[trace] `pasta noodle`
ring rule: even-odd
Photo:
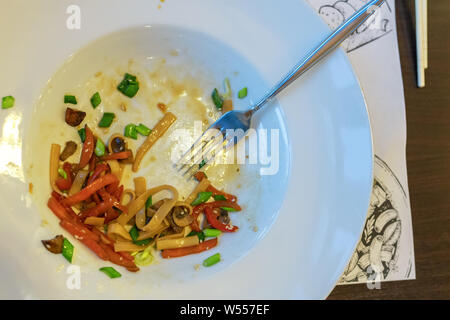
[[[52,189],[56,192],[60,194],[62,193],[58,187],[56,185],[56,181],[58,177],[59,160],[60,154],[60,150],[61,148],[59,144],[53,144],[51,145],[50,158],[50,169],[49,167],[50,173],[50,182]]]
[[[122,169],[120,166],[118,161],[116,160],[108,160],[106,161],[109,166],[111,170],[111,173],[115,175],[118,179],[120,183],[120,181],[122,177]]]
[[[185,238],[173,239],[169,239],[165,240],[159,239],[156,241],[157,250],[171,249],[176,248],[188,247],[197,245],[199,244],[199,240],[198,236],[194,236],[187,237]]]
[[[185,201],[185,202],[189,204],[193,202],[197,196],[198,193],[206,191],[206,190],[210,184],[210,181],[207,179],[205,178],[200,181]]]
[[[105,218],[99,217],[87,217],[84,222],[86,224],[96,226],[102,226],[104,224]]]
[[[133,171],[136,172],[138,171],[140,163],[145,155],[154,144],[168,129],[176,120],[176,116],[170,112],[166,112],[163,117],[156,125],[151,132],[147,137],[145,141],[140,147],[137,151],[134,162],[132,168]]]
[[[73,194],[77,193],[81,190],[84,183],[89,173],[87,170],[79,170],[76,175],[73,183],[69,191],[69,196],[73,195]]]

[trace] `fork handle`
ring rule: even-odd
[[[247,115],[250,116],[257,111],[275,96],[318,62],[334,49],[371,16],[375,13],[376,9],[382,5],[385,0],[370,0],[324,40],[301,61],[276,85],[268,92],[265,95],[265,96],[248,111]]]

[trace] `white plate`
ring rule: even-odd
[[[279,169],[276,175],[262,177],[255,185],[259,191],[251,194],[251,189],[237,192],[249,212],[237,220],[242,230],[234,236],[224,237],[215,252],[221,252],[225,259],[215,267],[194,272],[193,265],[210,254],[205,254],[145,268],[137,275],[125,273],[121,279],[110,280],[96,270],[103,265],[79,245],[77,262],[81,267],[81,290],[69,290],[66,285],[68,264],[60,257],[47,254],[38,240],[59,230],[56,219],[43,209],[45,201],[47,173],[42,173],[42,181],[33,181],[39,188],[29,195],[28,182],[34,178],[28,167],[33,161],[45,168],[49,144],[43,139],[42,151],[29,143],[38,130],[32,126],[45,111],[41,106],[48,93],[46,83],[59,71],[49,84],[59,84],[55,91],[77,86],[90,67],[100,62],[100,56],[168,56],[173,48],[193,59],[194,64],[210,71],[213,82],[205,85],[205,93],[228,74],[236,88],[247,85],[250,97],[239,102],[238,108],[255,100],[273,84],[313,46],[328,33],[328,29],[305,2],[292,0],[276,4],[272,1],[168,1],[158,4],[147,1],[97,1],[79,3],[81,11],[81,30],[66,29],[67,7],[77,1],[17,1],[0,5],[0,19],[9,25],[0,31],[4,45],[0,53],[0,69],[4,76],[0,80],[1,96],[10,94],[16,97],[16,107],[0,111],[2,134],[0,138],[0,200],[2,204],[0,281],[0,298],[192,298],[204,299],[269,298],[325,298],[340,276],[359,238],[366,215],[372,183],[372,146],[369,120],[361,90],[344,53],[338,50],[282,94],[274,107],[263,114],[258,128],[276,128],[280,130],[280,148]],[[42,219],[50,221],[48,225],[41,226]],[[55,113],[49,112],[48,118],[51,122]],[[251,230],[254,225],[258,226],[258,232]]]

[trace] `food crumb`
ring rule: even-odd
[[[200,264],[196,264],[195,266],[194,264],[194,269],[197,271],[199,271],[200,267]]]
[[[167,111],[167,107],[163,102],[162,104],[161,102],[157,104],[157,107],[164,113],[168,112]]]
[[[44,227],[47,225],[48,225],[48,221],[44,219],[42,220],[41,221],[41,226]]]
[[[255,232],[259,231],[258,230],[258,227],[256,226],[254,226],[252,230]]]
[[[159,4],[157,8],[160,9],[161,9],[161,5]]]
[[[28,190],[31,195],[33,192],[33,186],[34,188],[33,183],[32,184],[30,181]]]
[[[125,103],[121,103],[120,105],[120,109],[125,112],[127,111],[127,107]]]
[[[100,72],[95,73],[95,75],[93,76],[98,77],[102,76],[102,72],[98,71]]]

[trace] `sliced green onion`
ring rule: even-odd
[[[229,78],[225,78],[224,81],[225,93],[221,96],[225,99],[231,99],[232,95],[231,87],[230,83]]]
[[[62,254],[71,264],[74,250],[74,246],[70,243],[70,241],[65,238],[64,237],[63,243]]]
[[[129,124],[125,127],[124,132],[124,136],[127,137],[131,138],[136,140],[138,137],[136,127],[134,124]]]
[[[105,153],[105,146],[101,139],[97,138],[97,140],[94,152],[95,152],[96,156],[100,157],[104,155]]]
[[[139,89],[139,83],[136,78],[136,76],[131,75],[127,73],[124,76],[124,78],[118,86],[117,89],[125,95],[131,98],[135,96]]]
[[[129,233],[133,241],[133,242],[137,240],[139,236],[139,232],[135,224],[130,230]]]
[[[239,90],[238,94],[238,98],[242,99],[246,97],[247,95],[248,90],[247,87],[242,88],[241,90]]]
[[[6,96],[2,98],[2,109],[7,109],[13,107],[15,102],[15,98],[12,96]]]
[[[99,92],[96,92],[91,98],[90,100],[91,104],[94,109],[99,105],[100,105],[101,101],[101,98]]]
[[[64,103],[75,104],[77,104],[77,101],[75,96],[71,95],[65,95],[64,98]]]
[[[58,171],[59,175],[65,179],[67,179],[67,174],[62,168],[58,168]]]
[[[150,129],[146,126],[143,124],[138,124],[140,125],[136,126],[136,131],[140,134],[144,136],[148,136],[151,132],[151,129]]]
[[[197,195],[196,199],[190,204],[193,206],[195,206],[205,202],[209,200],[212,195],[212,192],[199,192]]]
[[[98,270],[101,271],[105,273],[107,275],[112,279],[121,277],[121,274],[112,267],[103,267]]]
[[[152,196],[150,195],[147,199],[145,203],[145,207],[146,211],[151,205],[152,207]]]
[[[212,229],[206,228],[208,229],[204,229],[203,232],[206,238],[207,237],[219,237],[217,236],[221,235],[221,231],[216,229]]]
[[[86,138],[86,133],[84,128],[83,128],[79,130],[78,129],[78,133],[82,142],[84,143],[84,142]]]
[[[151,247],[149,247],[136,254],[134,260],[136,265],[143,266],[145,266],[151,264],[153,261],[153,256],[151,252]]]
[[[209,257],[203,261],[203,266],[208,267],[213,265],[219,262],[221,258],[220,255],[220,253],[217,253]]]
[[[134,244],[142,246],[148,245],[152,240],[153,242],[153,239],[151,238],[147,238],[149,239],[137,240],[133,241]]]
[[[221,195],[215,195],[213,196],[216,202],[217,201],[225,201],[227,200],[225,196]]]
[[[223,105],[223,100],[218,91],[216,87],[213,91],[211,96],[213,101],[215,105],[218,110],[221,110]]]
[[[103,115],[103,116],[99,123],[99,127],[106,128],[110,127],[115,117],[115,114],[113,113],[105,112]]]
[[[199,239],[200,242],[204,241],[205,237],[204,233],[202,232],[191,231],[188,235],[188,236],[192,236],[197,235]]]
[[[229,207],[220,207],[220,209],[222,209],[226,211],[231,212],[238,211],[236,209]]]
[[[200,169],[206,165],[206,162],[204,158],[199,165],[199,169]]]

